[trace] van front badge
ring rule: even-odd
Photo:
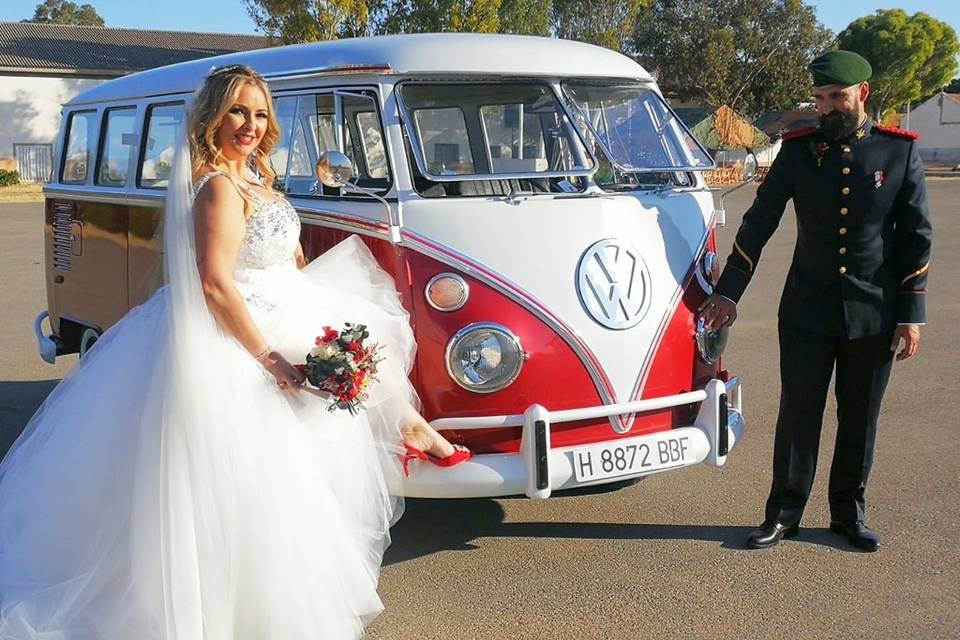
[[[594,320],[607,328],[621,330],[633,327],[642,320],[649,308],[651,297],[651,279],[649,271],[638,250],[631,246],[614,239],[606,239],[597,242],[588,248],[581,257],[576,274],[578,294],[583,307]]]

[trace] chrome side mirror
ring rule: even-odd
[[[320,154],[315,169],[319,183],[332,188],[341,188],[345,187],[350,191],[365,194],[379,201],[385,208],[389,231],[390,242],[398,245],[401,241],[401,232],[402,222],[400,218],[399,203],[396,212],[384,198],[369,188],[362,187],[352,182],[355,174],[353,164],[349,158],[343,153],[335,150],[329,150]],[[312,192],[319,191],[319,186],[314,184],[315,188]]]
[[[346,155],[336,150],[329,150],[320,154],[315,170],[318,180],[324,185],[333,188],[339,188],[348,185],[354,175],[352,163]]]
[[[740,189],[756,179],[758,164],[756,156],[753,152],[748,150],[743,162],[743,167],[740,184],[728,189],[721,191],[719,195],[719,205],[714,211],[715,220],[717,225],[721,226],[725,226],[726,221],[724,203],[724,198],[728,195]]]

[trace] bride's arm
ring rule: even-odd
[[[220,327],[235,338],[253,357],[257,357],[281,384],[294,385],[299,381],[299,373],[280,354],[270,351],[269,346],[255,324],[242,297],[234,284],[233,275],[237,257],[244,237],[245,229],[243,214],[245,202],[228,178],[217,175],[197,195],[194,205],[195,228],[198,268],[203,291],[207,305]]]
[[[294,255],[295,263],[298,269],[302,269],[306,264],[305,256],[302,247],[302,245],[298,242]]]

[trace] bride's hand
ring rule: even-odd
[[[303,381],[303,375],[279,353],[275,351],[271,351],[261,362],[264,367],[275,379],[278,386],[281,390],[288,390],[299,391]]]

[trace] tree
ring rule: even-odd
[[[498,31],[500,22],[499,11],[503,0],[373,0],[371,33],[380,34],[452,32],[477,32],[486,33]]]
[[[943,90],[944,92],[954,94],[960,94],[960,78],[954,78]]]
[[[909,16],[901,9],[879,10],[874,14],[856,19],[837,37],[840,49],[855,51],[869,60],[873,68],[873,76],[870,81],[872,91],[866,106],[875,114],[881,114],[890,108],[896,108],[934,93],[949,82],[957,72],[956,56],[960,51],[956,33],[949,25],[920,12]]]
[[[588,42],[623,52],[629,52],[636,21],[641,9],[648,4],[648,0],[553,0],[551,16],[556,35],[561,38]]]
[[[366,35],[369,17],[368,6],[366,0],[244,0],[248,13],[262,32],[284,44],[325,40]]]
[[[676,94],[679,98],[703,100],[714,106],[727,105],[740,112],[754,114],[769,110],[793,108],[810,95],[810,75],[805,68],[810,60],[830,45],[833,34],[817,21],[814,8],[798,0],[654,0],[638,15],[634,43],[636,56],[645,65],[656,70],[658,81],[665,92]]]
[[[46,0],[37,6],[33,17],[22,22],[47,23],[69,25],[104,27],[105,23],[91,4],[78,5],[68,0]]]

